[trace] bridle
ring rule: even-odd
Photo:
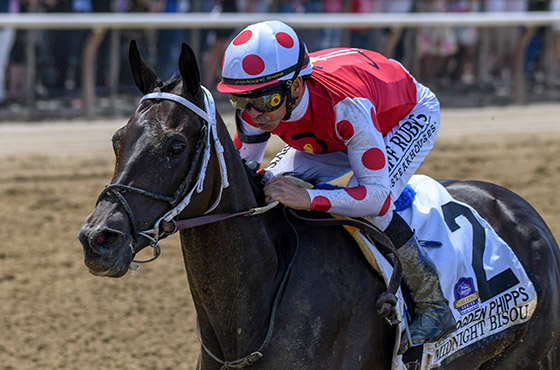
[[[204,184],[212,147],[214,147],[218,160],[221,178],[220,192],[214,204],[208,208],[204,214],[209,213],[217,207],[221,200],[223,190],[229,186],[228,176],[224,156],[224,150],[218,136],[215,104],[212,95],[205,87],[201,86],[204,96],[204,110],[179,95],[165,92],[156,92],[147,94],[142,97],[140,102],[150,99],[162,99],[174,101],[186,107],[203,119],[203,125],[193,155],[190,166],[183,181],[171,196],[161,194],[123,184],[108,184],[98,197],[96,204],[109,194],[114,196],[122,206],[127,214],[131,225],[133,240],[129,246],[133,255],[137,252],[136,247],[140,236],[148,239],[153,250],[153,257],[146,260],[133,260],[130,267],[133,271],[139,268],[138,263],[146,263],[157,259],[162,252],[158,241],[165,235],[178,231],[176,226],[171,230],[162,230],[162,223],[172,223],[176,225],[174,219],[189,205],[194,192],[201,193],[204,188]],[[151,229],[138,231],[135,215],[124,195],[125,192],[135,193],[155,200],[169,203],[173,208],[158,219]],[[202,160],[195,185],[191,187],[195,172],[199,165],[201,155]]]

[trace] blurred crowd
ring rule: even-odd
[[[492,86],[511,85],[513,54],[523,35],[524,27],[483,28],[467,27],[455,28],[439,27],[398,30],[362,28],[342,29],[304,29],[300,31],[310,50],[344,46],[372,49],[399,60],[427,85],[448,83],[468,85],[483,82]],[[120,12],[161,12],[184,13],[191,12],[336,13],[481,12],[506,12],[560,10],[560,0],[295,0],[42,0],[0,0],[0,13],[36,12],[61,13]],[[83,50],[91,30],[47,30],[31,31],[0,28],[0,105],[24,102],[31,97],[76,96],[75,90],[79,89]],[[105,37],[98,51],[97,78],[98,93],[102,94],[115,76],[110,74],[110,62],[117,60],[122,73],[117,74],[119,89],[131,85],[126,59],[128,42],[136,38],[143,49],[143,54],[162,78],[170,78],[175,71],[181,41],[188,43],[194,32],[198,32],[200,47],[199,57],[204,85],[214,90],[220,75],[219,70],[224,49],[237,30],[229,29],[195,31],[179,29],[159,30],[111,30],[118,33],[118,59],[111,55],[115,51],[109,47],[110,37]],[[532,35],[526,52],[524,69],[528,79],[538,79],[546,68],[543,50],[552,46],[554,83],[560,85],[560,26],[540,28]],[[31,88],[28,83],[27,52],[34,51],[36,73]],[[482,64],[477,52],[482,39],[491,52]]]

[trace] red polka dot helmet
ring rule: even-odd
[[[222,79],[217,88],[220,93],[243,93],[255,90],[278,82],[291,80],[300,75],[307,75],[311,73],[312,67],[305,44],[299,38],[295,31],[289,26],[279,21],[267,21],[250,25],[240,32],[227,47],[222,63]],[[297,68],[301,68],[299,74],[295,74]]]

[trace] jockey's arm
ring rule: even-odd
[[[387,213],[391,207],[389,175],[385,143],[375,115],[375,109],[368,99],[348,98],[335,105],[336,121],[336,134],[346,145],[350,165],[354,173],[354,177],[346,188],[342,189],[328,190],[312,189],[307,191],[311,199],[311,210],[322,210],[342,215],[355,217],[383,215]]]
[[[289,207],[296,209],[323,211],[327,211],[347,216],[359,217],[373,215],[384,215],[389,209],[391,205],[389,181],[385,144],[381,132],[376,129],[376,124],[372,121],[377,118],[370,113],[374,107],[367,99],[346,99],[335,106],[337,122],[347,122],[351,125],[351,129],[345,125],[336,125],[336,136],[346,144],[351,168],[355,174],[349,188],[330,190],[315,189],[307,190],[299,188],[282,178],[275,178],[268,181],[265,185],[266,202],[277,200]],[[263,131],[250,125],[242,120],[239,113],[237,120],[237,135],[243,136],[234,139],[242,157],[248,161],[254,160],[261,164],[268,138],[261,142],[257,138],[264,138]]]
[[[248,162],[255,161],[261,164],[270,134],[263,131],[249,124],[242,119],[242,111],[236,111],[236,123],[237,129],[233,139],[234,145],[238,150],[242,159],[244,159]],[[298,187],[288,180],[283,176],[275,177],[269,172],[267,172],[268,176],[265,174],[266,183],[264,189],[266,197],[266,202],[270,203],[277,200],[290,208],[304,210],[309,210],[311,204],[309,196],[305,190]]]

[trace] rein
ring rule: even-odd
[[[274,201],[265,206],[253,208],[248,210],[234,213],[228,213],[207,215],[188,219],[171,220],[170,222],[163,221],[161,226],[166,233],[173,233],[179,230],[189,229],[190,228],[209,224],[226,220],[234,217],[243,216],[255,216],[264,213],[278,205],[279,201]]]

